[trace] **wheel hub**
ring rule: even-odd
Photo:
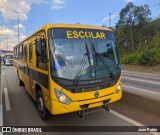
[[[44,110],[44,106],[42,97],[39,97],[37,101],[37,104],[38,110],[42,112]]]

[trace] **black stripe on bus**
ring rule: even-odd
[[[15,64],[16,69],[17,68],[28,76],[32,79],[34,80],[43,86],[48,89],[48,81],[49,83],[48,79],[48,75],[42,73],[27,67],[19,64]]]
[[[28,67],[24,67],[24,73],[29,76],[29,68]]]
[[[48,75],[42,73],[37,71],[33,70],[34,74],[33,75],[34,78],[32,79],[39,83],[43,85],[44,87],[48,89],[48,81],[49,83],[48,79]]]
[[[28,73],[29,75],[28,76],[32,79],[34,79],[34,70],[30,68],[28,68]]]

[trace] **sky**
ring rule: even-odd
[[[18,14],[19,18],[20,37],[20,41],[21,41],[28,36],[37,29],[43,25],[49,23],[66,23],[73,24],[77,23],[93,25],[100,26],[104,25],[109,26],[109,15],[111,12],[111,26],[115,26],[119,18],[119,14],[122,8],[126,6],[128,2],[133,2],[137,6],[148,4],[152,13],[151,17],[154,18],[160,16],[160,0],[0,0],[0,49],[7,49],[7,45],[9,50],[13,50],[13,46],[18,43],[17,36],[17,29],[18,25],[17,18],[17,12],[21,12]]]

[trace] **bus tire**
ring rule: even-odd
[[[22,80],[18,77],[18,85],[20,86],[24,86],[24,84]]]
[[[43,95],[41,90],[39,90],[37,94],[37,107],[39,112],[40,118],[44,121],[50,118],[50,113],[45,106],[44,99]]]
[[[24,86],[24,84],[20,78],[19,81],[19,86]]]
[[[18,70],[17,69],[17,74],[18,78],[17,76],[18,84],[20,86],[24,86],[24,84],[22,80],[20,79]]]

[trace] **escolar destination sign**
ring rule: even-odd
[[[55,39],[82,39],[86,38],[97,39],[105,39],[109,37],[107,36],[111,34],[107,34],[111,32],[110,31],[104,30],[89,29],[71,28],[55,28],[51,30],[50,29],[50,33],[52,30],[52,34]]]
[[[105,34],[104,32],[99,32],[85,31],[66,31],[67,37],[68,38],[95,38],[106,39]]]

